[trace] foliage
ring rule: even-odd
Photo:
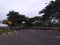
[[[11,11],[7,14],[8,18],[7,19],[13,23],[12,26],[20,26],[23,21],[25,20],[25,16],[20,14],[18,13],[20,12]]]
[[[59,24],[60,20],[60,4],[59,6],[60,2],[56,1],[52,1],[49,3],[50,4],[46,6],[45,9],[44,9],[40,11],[39,10],[39,14],[44,14],[41,16],[36,16],[32,18],[26,17],[24,17],[26,16],[18,13],[20,12],[10,11],[9,12],[7,15],[7,20],[3,20],[3,23],[9,24],[6,22],[11,21],[12,23],[12,24],[8,26],[12,26],[25,27],[29,27],[36,26],[43,27],[47,27],[60,26],[60,22]],[[58,23],[54,23],[57,22],[54,20],[58,20]],[[52,21],[53,19],[53,23]],[[24,22],[24,23],[23,24],[23,22]]]
[[[3,20],[2,21],[3,24],[8,24],[8,20],[5,19]]]
[[[55,19],[59,19],[60,17],[60,4],[59,6],[60,3],[59,3],[55,1],[56,2],[52,1],[51,1],[49,5],[48,4],[46,8],[45,6],[45,10],[44,8],[43,10],[39,12],[39,14],[44,13],[43,18],[45,20],[49,20],[55,18]]]
[[[40,11],[39,10],[39,14],[45,14],[43,15],[42,16],[42,20],[43,22],[48,24],[48,27],[52,22],[50,21],[54,20],[58,20],[60,23],[60,4],[59,6],[60,2],[54,1],[56,2],[52,1],[49,3],[50,4],[46,6],[45,9],[44,9]],[[52,23],[51,27],[53,25]],[[55,22],[54,21],[54,23],[55,23]]]

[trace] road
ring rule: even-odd
[[[0,45],[60,45],[60,32],[47,31],[34,29],[26,29],[22,30],[19,30],[15,33],[8,35],[0,36]]]

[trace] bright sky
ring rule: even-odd
[[[7,16],[6,15],[9,11],[13,10],[19,12],[19,13],[28,17],[30,17],[39,16],[38,12],[44,8],[44,6],[45,8],[47,4],[44,3],[48,3],[52,0],[0,0],[0,20],[2,20],[6,18]]]

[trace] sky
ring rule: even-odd
[[[44,8],[48,5],[51,0],[0,0],[0,20],[3,20],[7,18],[7,15],[6,17],[7,13],[10,13],[8,12],[13,10],[18,12],[23,15],[27,16],[25,17],[31,17],[29,18],[36,16],[40,16],[40,14],[38,14],[40,10],[44,9]],[[47,3],[48,3],[48,4],[44,4]]]

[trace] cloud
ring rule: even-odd
[[[48,4],[50,0],[0,0],[0,17],[2,16],[4,18],[0,18],[2,21],[2,19],[6,18],[6,13],[7,15],[8,11],[14,10],[20,12],[18,13],[23,14],[29,17],[31,17],[38,16],[38,12],[43,9],[46,5],[45,6],[46,1]]]

